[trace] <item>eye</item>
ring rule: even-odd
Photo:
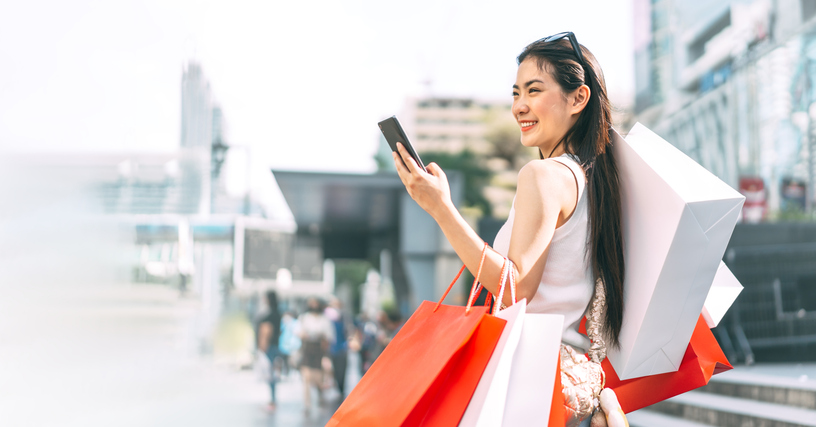
[[[533,87],[531,87],[528,91],[531,93],[537,92],[541,92],[541,90]]]
[[[514,97],[520,96],[519,95],[517,91],[513,91],[512,94],[513,98]]]

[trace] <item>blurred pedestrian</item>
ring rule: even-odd
[[[361,373],[365,374],[369,369],[375,358],[375,354],[376,338],[379,332],[380,328],[376,321],[369,318],[365,313],[361,314],[358,328],[359,332],[360,351]]]
[[[276,383],[279,379],[282,361],[279,357],[278,341],[281,335],[281,316],[279,310],[277,295],[273,290],[266,293],[266,300],[268,307],[268,313],[259,321],[257,331],[257,345],[260,350],[264,352],[269,359],[272,369],[269,381],[271,396],[271,400],[267,407],[271,410],[275,410],[276,406]]]
[[[394,307],[389,307],[380,312],[378,317],[379,329],[377,333],[372,356],[372,364],[390,342],[402,327],[402,317],[399,311]]]
[[[299,317],[299,332],[302,344],[301,349],[300,371],[303,379],[304,393],[304,412],[308,417],[311,406],[311,387],[317,387],[318,401],[321,405],[325,403],[323,395],[323,358],[327,356],[330,344],[334,339],[334,327],[324,314],[322,304],[317,298],[312,297],[307,300],[307,311]]]
[[[301,346],[301,340],[296,332],[299,324],[296,314],[292,311],[287,311],[282,315],[281,324],[281,332],[279,341],[278,341],[280,357],[282,361],[282,375],[289,377],[290,367],[297,363],[293,357],[299,350]]]
[[[329,353],[332,364],[334,379],[339,392],[341,402],[345,397],[345,381],[348,357],[348,339],[350,327],[350,323],[347,316],[342,309],[342,302],[337,298],[333,298],[325,311],[326,315],[334,327],[335,339],[330,348]]]

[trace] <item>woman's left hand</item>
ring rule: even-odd
[[[448,180],[442,169],[435,163],[431,163],[426,166],[427,174],[419,167],[402,144],[398,142],[399,158],[396,152],[392,153],[397,171],[400,178],[413,200],[433,217],[442,210],[452,205]]]

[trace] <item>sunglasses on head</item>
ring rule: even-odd
[[[573,32],[562,32],[540,39],[535,43],[542,42],[553,42],[559,40],[567,37],[581,65],[585,67],[585,62],[579,45],[575,36]]]

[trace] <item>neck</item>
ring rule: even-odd
[[[558,143],[554,147],[539,148],[542,158],[551,158],[558,157],[564,154],[565,150],[563,141]]]

